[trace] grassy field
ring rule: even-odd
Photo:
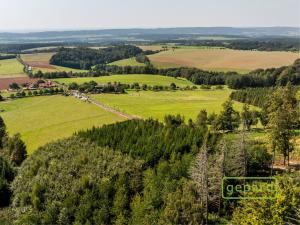
[[[140,63],[135,60],[135,58],[128,58],[130,59],[125,59],[117,61],[114,62],[109,64],[109,65],[124,66],[145,66],[145,64],[144,63]]]
[[[107,112],[96,106],[88,103],[86,103],[72,97],[56,96],[46,96],[42,97],[34,97],[5,102],[0,102],[0,108],[5,110],[0,116],[3,118],[8,128],[10,135],[20,132],[27,146],[29,153],[31,153],[38,147],[53,140],[70,136],[76,131],[83,129],[91,128],[93,126],[99,126],[104,124],[113,123],[122,119],[115,115]]]
[[[26,76],[23,71],[23,65],[15,59],[8,59],[4,60],[0,60],[0,78],[6,78],[17,77],[21,77]]]
[[[65,67],[50,65],[49,62],[54,53],[37,53],[33,54],[22,54],[21,57],[25,63],[31,66],[32,66],[34,72],[36,72],[39,70],[41,70],[43,72],[65,71],[68,72],[72,71],[73,72],[83,72],[86,70],[74,69]]]
[[[162,120],[166,114],[180,114],[185,116],[186,121],[190,118],[195,119],[200,110],[205,109],[210,113],[214,112],[217,113],[222,109],[222,103],[227,100],[231,92],[228,88],[223,90],[203,90],[187,91],[165,92],[141,91],[140,92],[130,91],[126,94],[122,95],[106,94],[93,95],[92,98],[96,99],[120,111],[145,118],[153,117]],[[236,110],[242,110],[242,103],[234,103]]]
[[[149,57],[151,61],[155,66],[160,68],[175,67],[186,66],[191,67],[195,67],[208,70],[223,71],[235,71],[243,73],[259,68],[264,68],[279,67],[285,65],[289,65],[293,63],[296,59],[300,57],[300,53],[284,52],[274,52],[252,51],[248,51],[224,49],[220,49],[208,48],[209,49],[194,48],[188,47],[190,48],[179,48],[174,51],[172,50],[161,52],[157,54],[151,55]]]
[[[154,85],[159,85],[168,86],[172,83],[174,83],[178,86],[193,86],[193,83],[183,78],[176,78],[164,76],[154,75],[145,75],[140,74],[136,75],[116,75],[99,77],[95,77],[73,78],[67,78],[55,79],[56,82],[68,84],[74,82],[81,84],[85,82],[88,82],[92,80],[95,81],[100,84],[105,84],[109,82],[119,82],[125,84],[131,84],[137,82],[140,84],[145,84],[153,86]]]

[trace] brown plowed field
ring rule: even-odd
[[[36,82],[37,80],[38,79],[33,79],[26,77],[16,77],[14,78],[0,78],[0,90],[8,89],[9,88],[9,84],[13,83],[14,82],[20,85],[26,83],[31,83],[29,84]]]

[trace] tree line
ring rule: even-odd
[[[0,60],[11,59],[17,58],[16,57],[16,55],[10,55],[12,54],[8,55],[1,55],[0,53]]]
[[[175,43],[179,45],[188,46],[196,46],[219,47],[232,49],[239,50],[247,50],[270,51],[289,51],[296,52],[300,50],[300,44],[298,39],[296,38],[251,38],[253,39],[245,38],[239,38],[232,36],[233,39],[224,41],[222,40],[167,40],[162,42],[158,42],[158,44],[165,43]]]
[[[273,88],[248,88],[235,91],[233,91],[230,95],[230,97],[232,100],[240,102],[245,103],[263,108],[265,105],[266,107],[269,98],[276,89],[272,87]]]
[[[165,91],[186,90],[194,90],[198,88],[195,86],[177,87],[175,83],[172,83],[168,86],[159,85],[155,85],[151,86],[152,85],[143,84],[141,85],[137,82],[130,84],[123,84],[119,82],[109,82],[106,84],[99,84],[93,80],[89,82],[84,82],[83,84],[79,84],[75,82],[68,84],[68,89],[71,90],[77,90],[81,92],[90,93],[125,93],[125,90],[131,89],[132,90],[141,91],[139,90],[148,91]],[[203,86],[202,89],[210,89],[210,87]],[[220,88],[222,87],[217,87]]]

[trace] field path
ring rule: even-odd
[[[79,96],[75,94],[72,95],[78,98],[78,97],[82,97],[87,99],[87,101],[103,109],[106,111],[110,112],[119,116],[130,120],[134,119],[138,119],[142,118],[134,115],[130,115],[119,111],[107,105],[102,103],[103,102],[96,101],[96,100],[86,96],[81,93],[80,92]]]
[[[93,104],[94,104],[99,107],[109,112],[113,113],[117,115],[125,118],[130,120],[135,119],[140,119],[140,117],[127,114],[119,111],[115,109],[100,102],[90,98],[90,102]]]

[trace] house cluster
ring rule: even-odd
[[[72,94],[73,96],[81,100],[86,102],[90,102],[90,101],[89,97],[85,96],[81,93],[78,91],[73,91]]]
[[[53,88],[57,87],[58,85],[54,82],[50,80],[48,80],[46,81],[41,82],[39,80],[38,82],[26,85],[23,89],[30,90],[44,89]]]

